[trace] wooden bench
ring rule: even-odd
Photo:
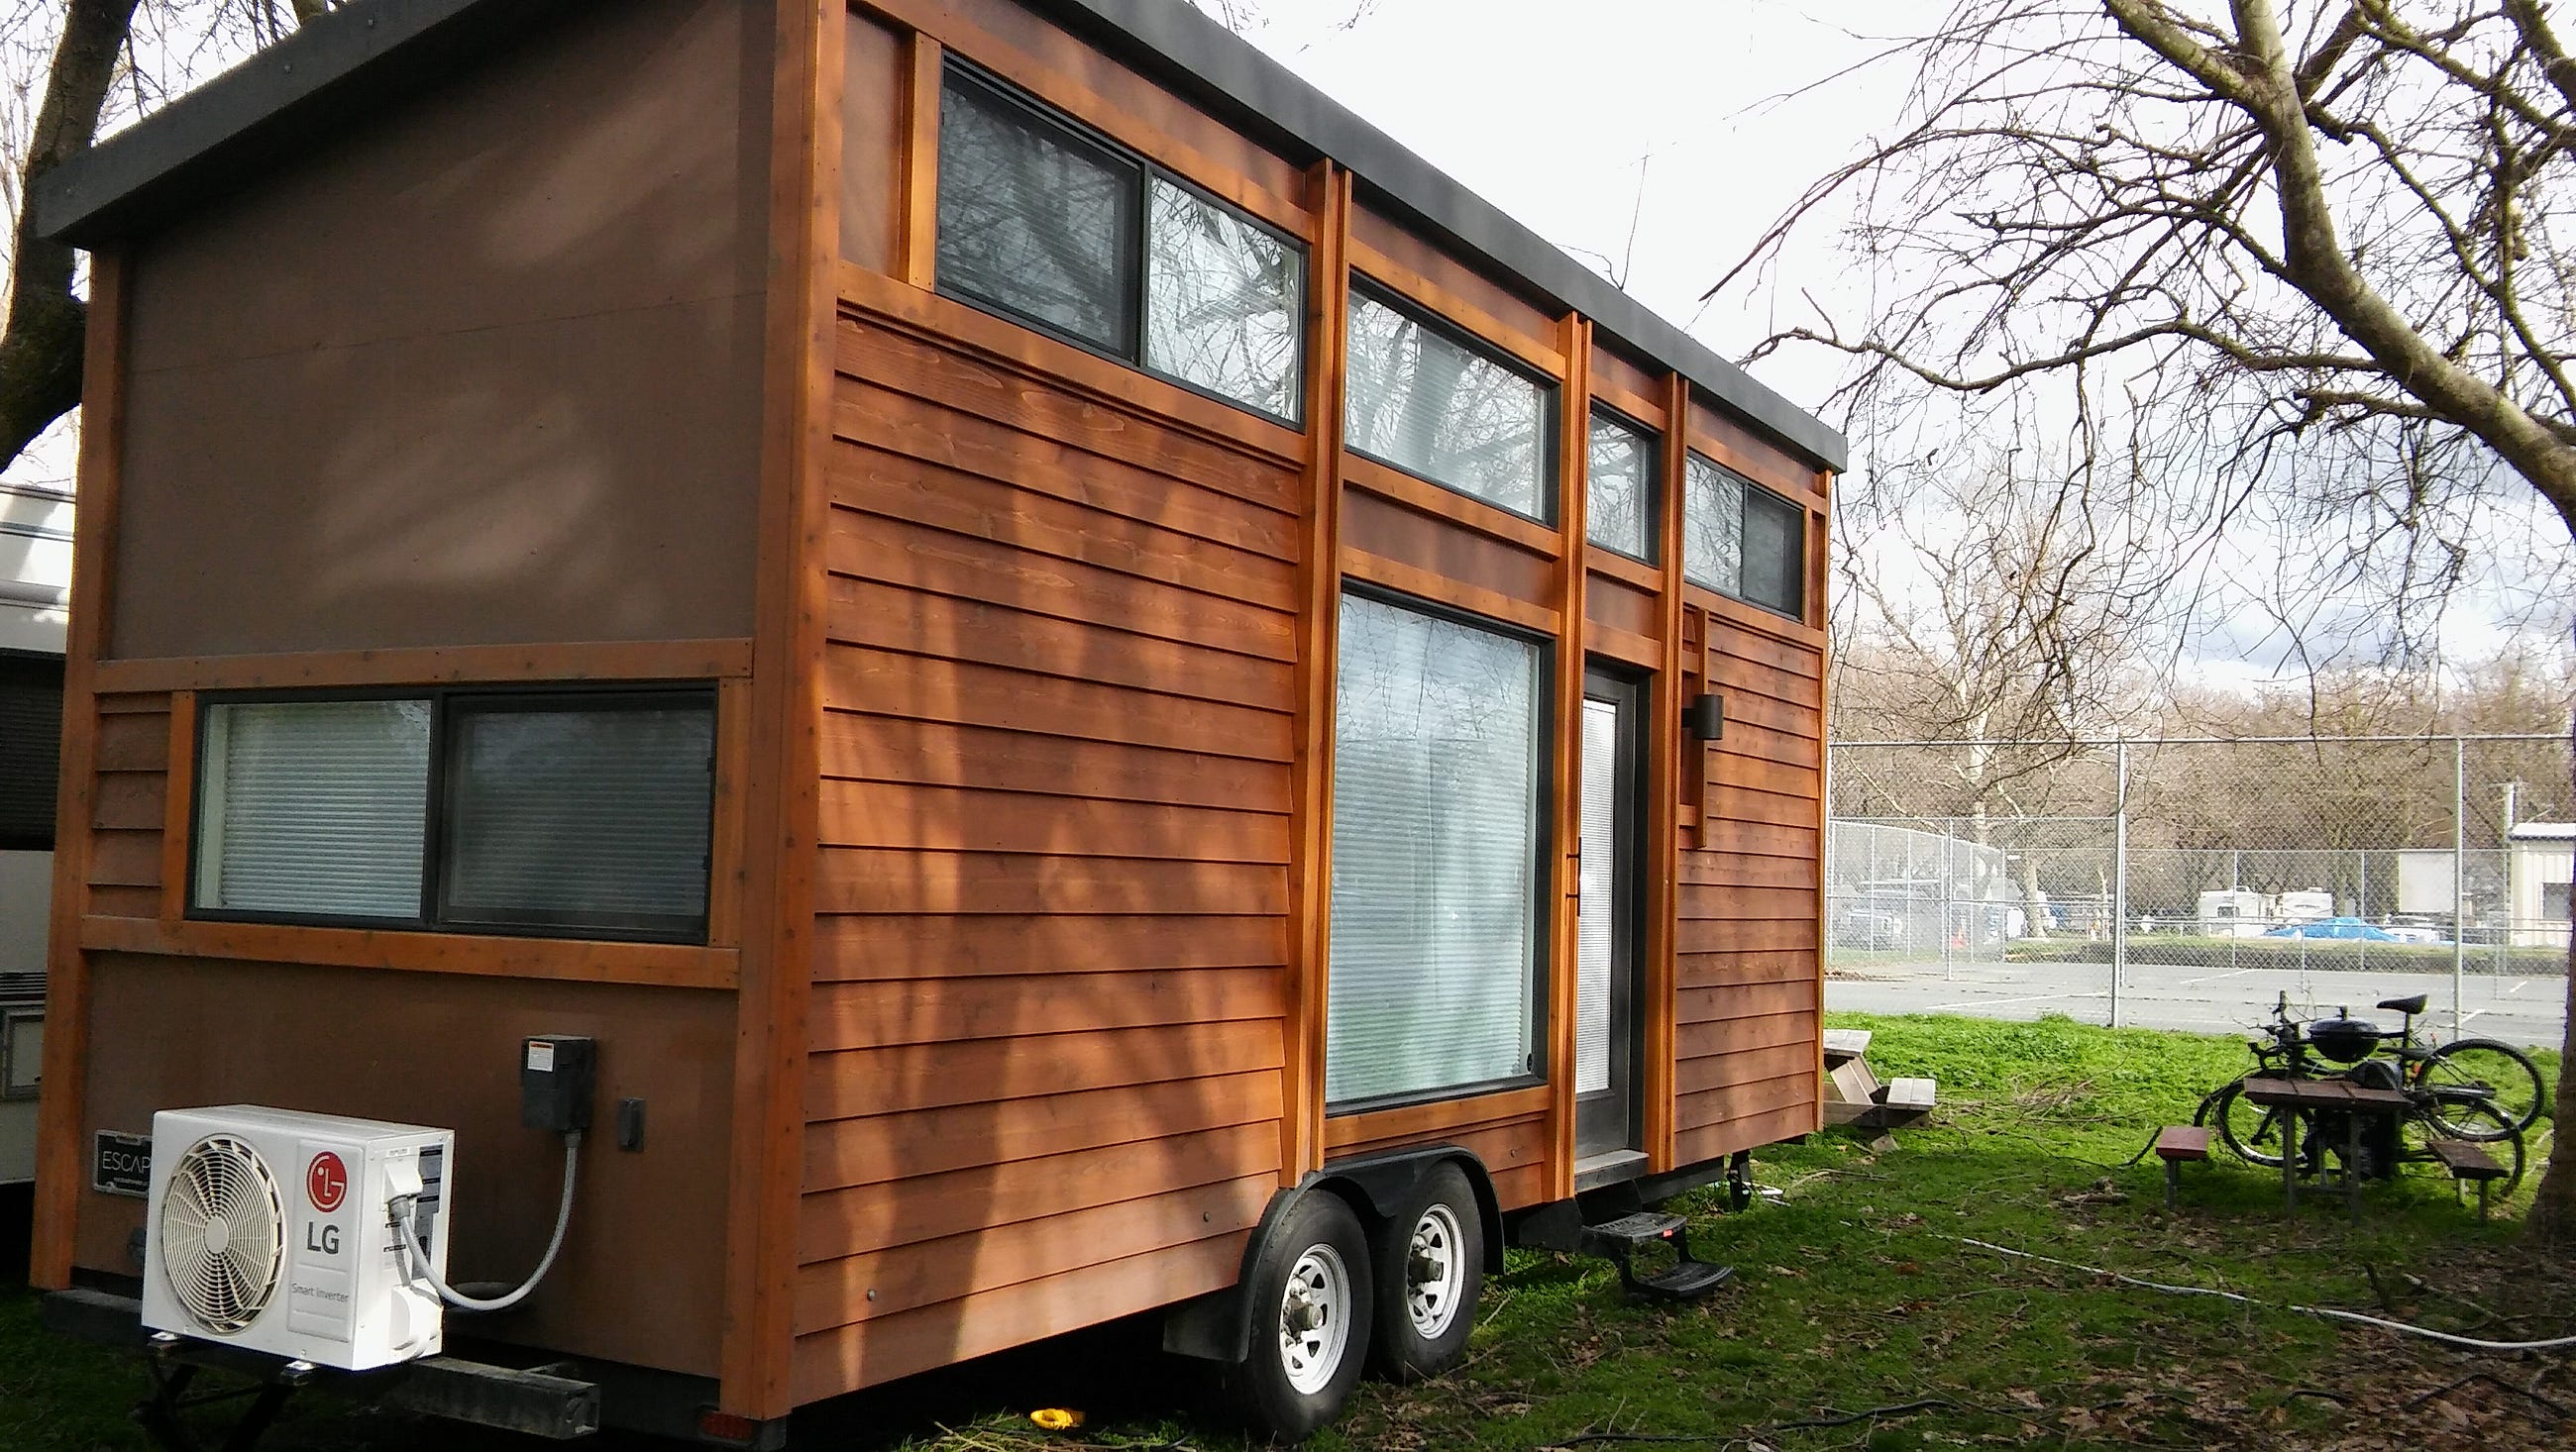
[[[2195,1126],[2166,1126],[2158,1133],[2153,1149],[2163,1162],[2166,1182],[2166,1209],[2177,1208],[2181,1166],[2185,1161],[2204,1162],[2209,1158],[2209,1129]]]
[[[2491,1182],[2506,1177],[2505,1167],[2486,1151],[2474,1143],[2457,1140],[2433,1140],[2428,1145],[2429,1152],[2444,1165],[2454,1179],[2455,1199],[2459,1196],[2462,1182],[2475,1182],[2479,1190],[2480,1202],[2479,1218],[2482,1222],[2487,1218]]]

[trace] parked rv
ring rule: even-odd
[[[1169,1350],[1213,1363],[1257,1427],[1296,1437],[1332,1418],[1366,1365],[1407,1377],[1454,1365],[1507,1243],[1622,1254],[1679,1226],[1650,1208],[1819,1123],[1826,527],[1841,438],[1175,0],[359,0],[49,175],[39,224],[93,258],[83,474],[34,1272],[58,1325],[369,1389],[398,1380],[404,1404],[566,1436],[602,1421],[767,1447],[796,1407],[1118,1317],[1156,1316]],[[1724,1273],[1689,1259],[1640,1287],[1691,1296]]]
[[[37,1105],[44,1021],[44,976],[53,870],[58,750],[63,712],[63,660],[73,507],[70,490],[38,482],[0,482],[0,1187],[24,1187],[35,1177]]]

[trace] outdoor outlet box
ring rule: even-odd
[[[521,1057],[522,1121],[525,1127],[567,1134],[589,1130],[596,1077],[596,1041],[588,1037],[564,1035],[537,1035],[523,1040]]]

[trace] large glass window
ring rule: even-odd
[[[440,916],[449,923],[623,926],[660,934],[688,933],[704,918],[709,851],[712,719],[703,706],[638,697],[621,702],[623,709],[499,699],[459,705],[451,717],[444,872],[441,876]]]
[[[1146,367],[1284,419],[1298,414],[1303,326],[1303,256],[1285,241],[1228,209],[1157,176],[1153,179],[1149,229]]]
[[[1360,452],[1460,492],[1533,518],[1547,518],[1547,392],[1534,379],[1448,335],[1444,330],[1356,288],[1350,296],[1346,370],[1346,443]]]
[[[211,702],[201,718],[192,911],[202,916],[686,940],[704,937],[713,787],[713,699],[705,689],[612,692],[453,692],[394,698]]]
[[[1587,465],[1586,530],[1590,542],[1650,563],[1654,562],[1657,451],[1654,437],[1605,410],[1595,409],[1591,418]]]
[[[1293,423],[1301,412],[1304,253],[1296,243],[976,74],[952,66],[945,80],[941,110],[936,263],[941,290],[1025,320],[1209,394]]]
[[[1795,618],[1804,617],[1805,512],[1798,506],[1693,452],[1686,460],[1683,533],[1685,575],[1691,582]]]
[[[1141,170],[962,74],[950,72],[941,103],[936,264],[940,286],[1027,317],[1111,351],[1133,353],[1137,310],[1135,267]]]
[[[1335,754],[1326,1095],[1331,1106],[1425,1097],[1537,1073],[1534,1009],[1540,942],[1541,649],[1533,643],[1362,596],[1345,596],[1341,608]]]
[[[201,730],[196,906],[234,913],[408,919],[421,916],[426,810],[431,757],[431,703],[425,700],[344,700],[210,705]]]

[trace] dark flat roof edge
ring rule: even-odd
[[[85,247],[147,231],[252,175],[323,145],[389,104],[471,64],[476,57],[571,9],[576,0],[375,0],[333,10],[48,172],[30,197],[42,235]]]
[[[371,0],[334,11],[47,173],[30,197],[42,235],[86,247],[141,232],[294,154],[319,147],[345,126],[471,62],[473,57],[589,0]],[[1716,404],[1820,467],[1844,472],[1848,450],[1841,434],[1764,385],[1183,0],[1022,0],[1106,46],[1151,76],[1260,134],[1265,143],[1336,160],[1368,195],[1517,284],[1588,318],[1619,347],[1680,373]]]

